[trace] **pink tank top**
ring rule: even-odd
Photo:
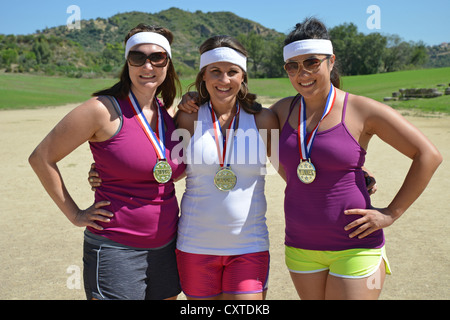
[[[286,172],[287,178],[287,185],[285,191],[285,200],[284,204],[286,229],[285,241],[286,245],[302,249],[332,251],[360,248],[378,248],[384,246],[384,238],[383,231],[379,230],[362,239],[347,237],[353,230],[345,231],[344,226],[361,217],[353,215],[349,216],[344,215],[344,210],[359,208],[365,209],[371,207],[370,198],[365,183],[364,175],[361,168],[365,161],[366,152],[359,144],[350,133],[344,122],[348,96],[348,92],[345,98],[341,123],[327,130],[317,132],[311,151],[311,160],[317,171],[315,180],[309,184],[302,183],[297,176],[297,167],[300,161],[298,145],[297,131],[286,121],[280,136],[280,162]],[[289,115],[299,100],[297,97],[292,104]]]
[[[95,193],[95,201],[109,200],[112,204],[103,208],[112,212],[114,216],[109,223],[98,223],[105,229],[101,231],[91,228],[87,229],[93,233],[125,245],[140,248],[155,248],[163,246],[175,238],[177,230],[179,208],[175,193],[173,180],[163,184],[158,183],[153,176],[153,169],[158,159],[154,148],[135,118],[130,104],[125,100],[119,100],[120,107],[122,114],[122,125],[117,134],[107,141],[95,143],[89,143],[102,183]],[[165,127],[166,157],[173,171],[172,180],[181,175],[185,169],[185,164],[180,161],[172,160],[171,153],[178,141],[172,141],[171,136],[175,128],[173,120],[164,108],[162,108]]]

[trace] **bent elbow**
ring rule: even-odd
[[[436,169],[443,161],[443,157],[441,153],[437,150],[436,149],[436,153],[437,153],[435,157],[436,165]]]
[[[42,157],[39,152],[37,147],[30,155],[28,158],[28,161],[31,167],[36,171],[36,170],[42,162]]]
[[[433,172],[437,170],[437,169],[443,161],[443,157],[441,153],[436,149],[438,148],[433,148],[433,150],[429,153],[430,155],[430,157],[429,157],[433,166]]]
[[[32,168],[34,168],[36,164],[37,160],[36,150],[34,150],[30,155],[28,158],[28,162]]]

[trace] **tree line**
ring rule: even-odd
[[[349,23],[336,26],[330,30],[330,36],[332,40],[340,75],[362,75],[428,67],[441,67],[450,66],[450,62],[442,59],[441,63],[430,64],[430,57],[435,47],[428,47],[422,42],[406,42],[396,35],[383,35],[379,33],[371,33],[366,35],[358,31],[356,25]],[[254,33],[242,34],[238,37],[250,53],[250,77],[284,77],[284,71],[281,67],[284,63],[281,49],[284,45],[284,36],[280,36],[273,42],[268,42]],[[450,48],[446,52],[450,58]]]
[[[103,44],[100,50],[87,50],[79,43],[69,38],[41,33],[32,35],[0,35],[0,68],[7,72],[18,72],[37,73],[49,75],[60,75],[72,77],[116,77],[124,63],[123,52],[123,46],[121,42]],[[427,67],[444,67],[450,65],[450,48],[445,49],[433,47],[427,47],[423,42],[406,42],[396,35],[383,35],[379,33],[371,33],[366,35],[358,31],[356,26],[352,23],[346,23],[330,29],[330,35],[332,39],[339,69],[341,75],[361,75]],[[250,78],[269,78],[284,77],[282,49],[285,35],[262,35],[252,31],[233,35],[246,47],[249,53],[249,63],[248,70]],[[198,70],[198,59],[192,59],[187,62],[183,60],[183,52],[176,52],[181,50],[174,50],[175,65],[181,77],[194,76]]]

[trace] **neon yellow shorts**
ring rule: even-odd
[[[391,274],[389,263],[387,259],[384,246],[378,249],[353,249],[338,251],[321,251],[300,249],[288,246],[285,246],[285,256],[286,264],[289,270],[294,273],[314,273],[329,270],[329,274],[337,277],[350,278],[362,278],[369,277],[377,271],[383,260],[386,267],[386,274]]]

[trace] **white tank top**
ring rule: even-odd
[[[178,228],[177,248],[182,251],[191,253],[217,255],[236,255],[269,250],[268,232],[265,215],[267,207],[264,193],[266,165],[266,146],[257,129],[254,116],[247,113],[241,108],[238,127],[235,136],[232,151],[230,155],[230,166],[237,177],[236,186],[229,192],[220,191],[214,184],[214,176],[221,168],[214,134],[211,113],[207,103],[200,107],[195,130],[186,150],[187,169],[186,189],[181,202],[181,215]]]

